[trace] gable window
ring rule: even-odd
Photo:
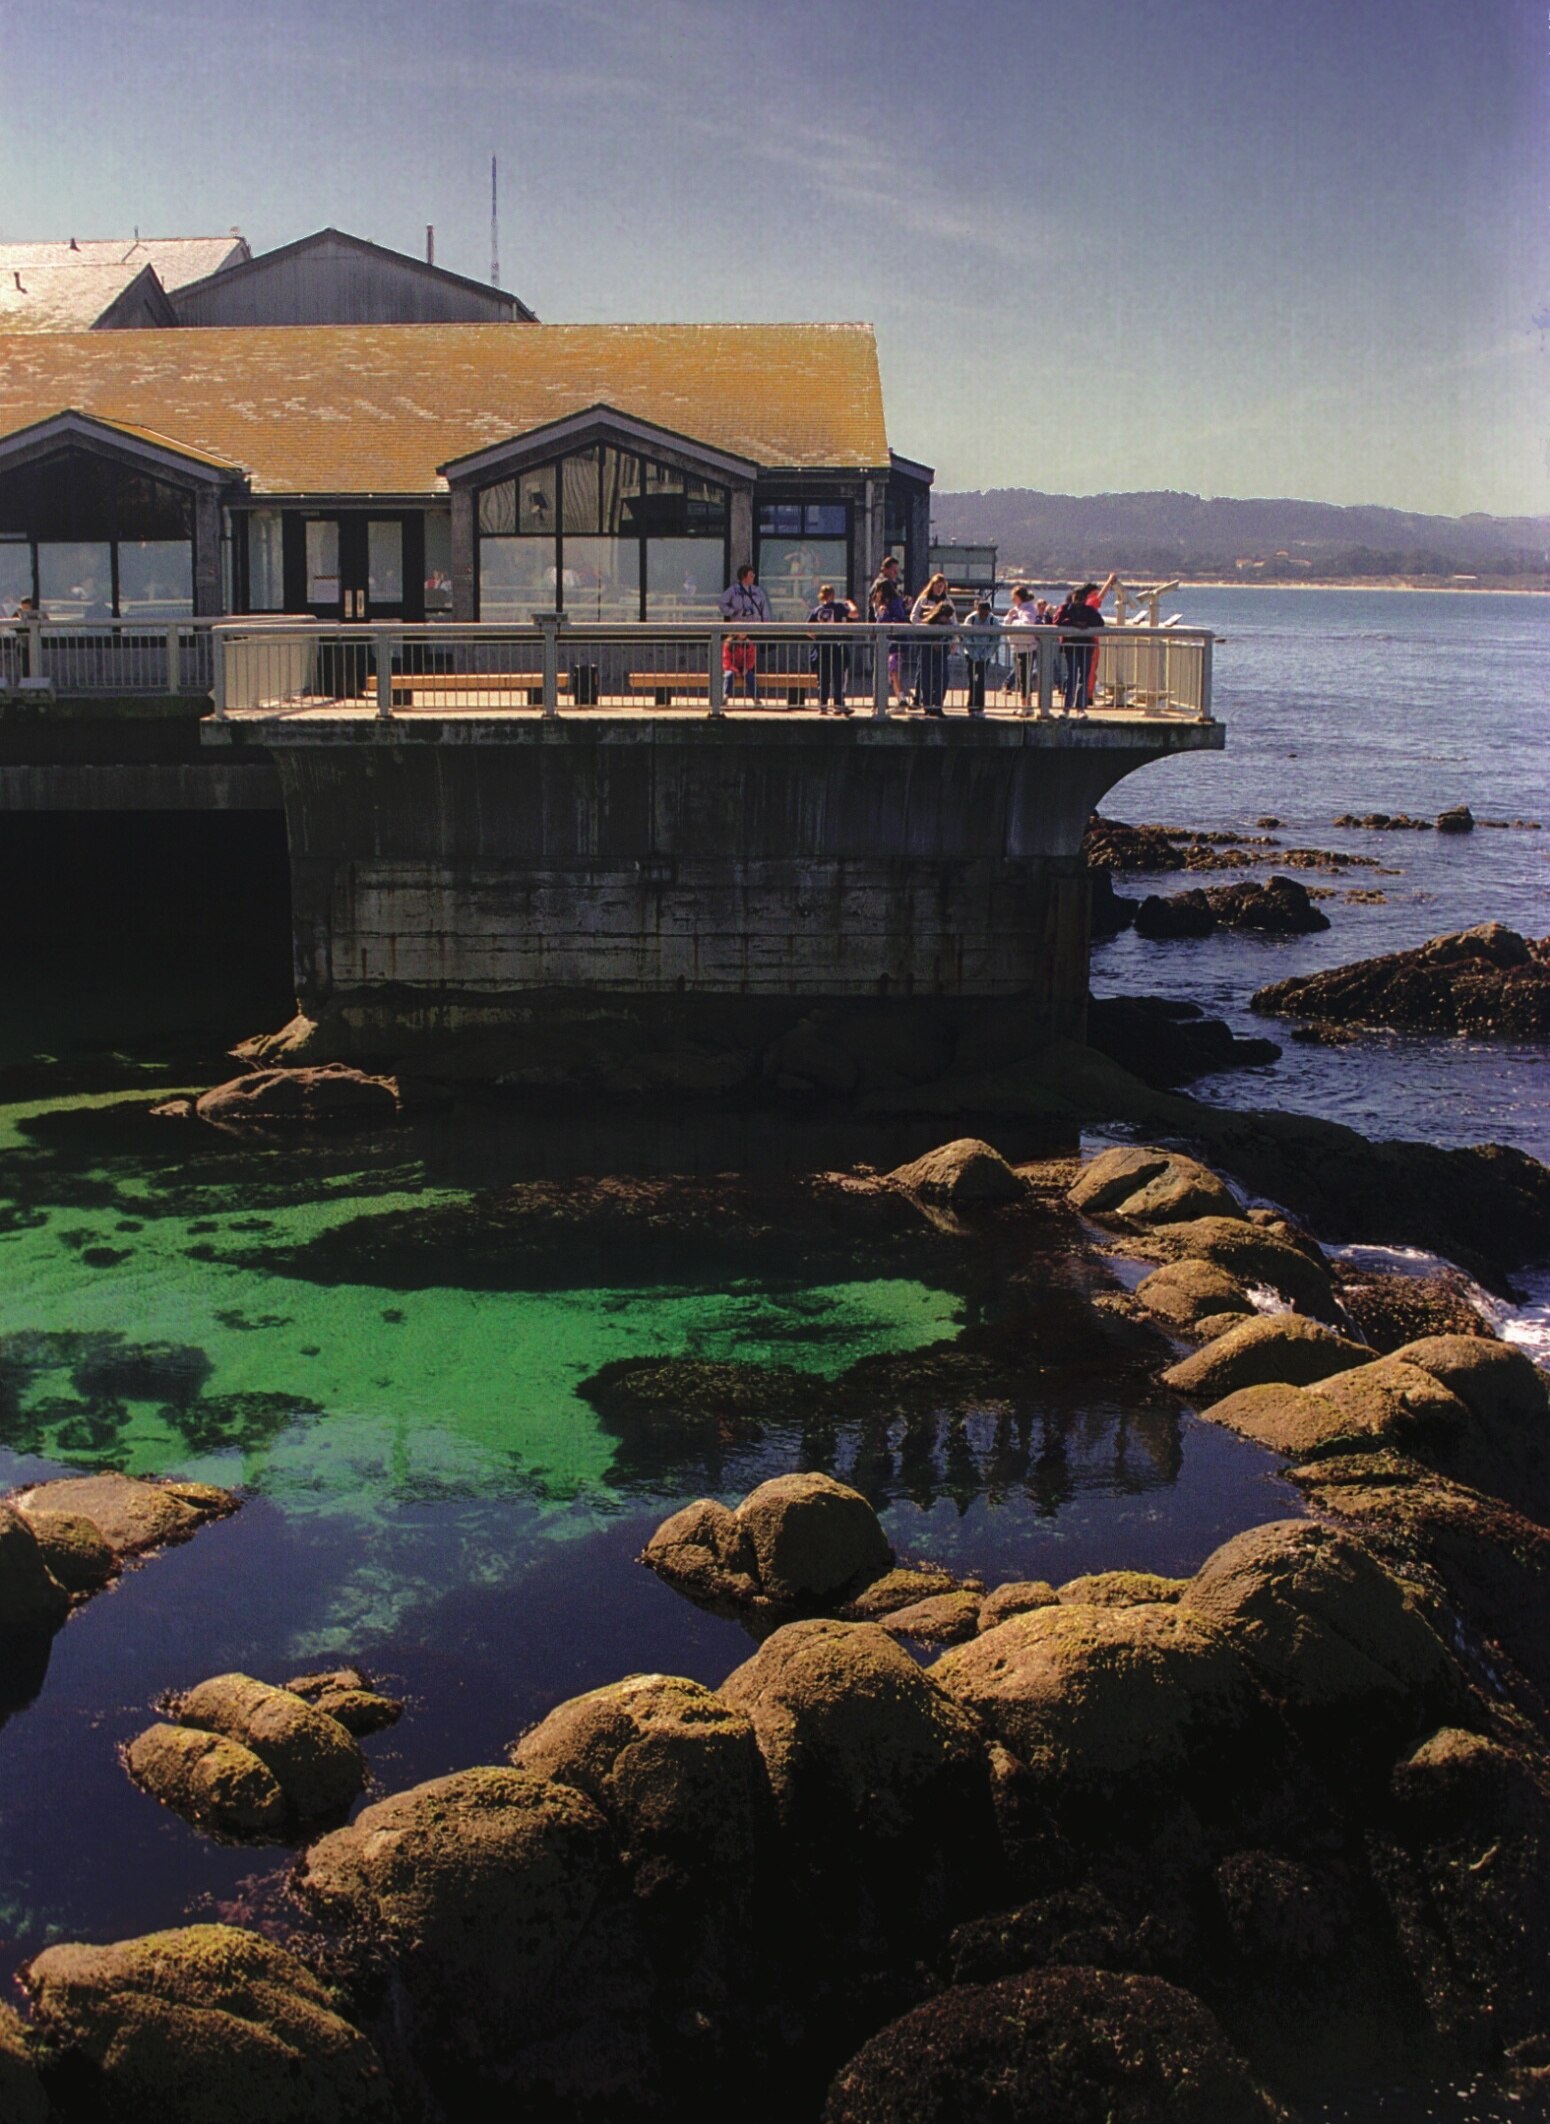
[[[727,489],[632,452],[599,443],[485,487],[478,492],[476,517],[481,618],[525,624],[537,609],[564,609],[572,621],[602,624],[643,620],[714,619],[725,580],[729,506]]]
[[[188,493],[162,480],[87,451],[63,450],[0,475],[0,604],[11,610],[20,596],[37,597],[47,617],[56,620],[96,620],[117,617],[155,621],[191,616],[193,609],[193,505]]]
[[[815,603],[820,585],[831,582],[840,596],[849,596],[850,509],[847,503],[789,501],[762,504],[758,511],[758,574],[776,620],[804,619]]]

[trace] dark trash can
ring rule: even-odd
[[[571,673],[571,688],[574,705],[578,707],[590,707],[598,705],[601,690],[600,669],[596,664],[588,663],[574,666]]]

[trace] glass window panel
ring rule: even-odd
[[[727,525],[727,490],[707,482],[692,480],[686,482],[685,497],[685,530],[691,535],[725,537]]]
[[[810,504],[805,506],[803,529],[810,536],[832,538],[845,538],[849,530],[847,505],[842,504]]]
[[[32,553],[29,541],[0,540],[0,616],[13,617],[20,600],[33,596]]]
[[[0,475],[0,534],[17,533],[33,536],[38,528],[34,503],[35,475],[32,467],[23,467]]]
[[[488,528],[516,529],[525,534],[552,535],[557,528],[556,495],[556,468],[551,465],[537,468],[522,475],[519,484],[519,512],[516,524]]]
[[[480,618],[487,621],[527,624],[535,611],[553,609],[556,596],[555,540],[531,538],[482,538],[479,543],[480,583]]]
[[[650,620],[715,620],[722,592],[723,552],[721,544],[701,539],[660,538],[646,541],[647,595],[646,617]]]
[[[639,531],[639,512],[644,473],[648,479],[652,467],[643,467],[642,461],[630,454],[607,449],[601,455],[603,530],[613,533]]]
[[[248,558],[247,608],[254,613],[284,610],[283,523],[279,510],[259,510],[247,516]]]
[[[312,519],[305,524],[307,599],[309,605],[338,603],[340,595],[339,566],[339,527],[337,521],[330,519]]]
[[[109,542],[40,542],[38,551],[40,597],[45,616],[51,619],[104,619],[112,617],[111,552]]]
[[[478,527],[481,533],[493,535],[508,535],[516,529],[516,484],[510,479],[482,489],[478,497]]]
[[[759,512],[759,528],[762,535],[787,536],[800,535],[802,528],[802,510],[800,504],[763,505]]]
[[[640,613],[640,546],[638,540],[567,536],[563,543],[564,576],[561,603],[573,621],[608,622],[637,621]]]
[[[120,470],[116,472],[117,489],[115,519],[118,537],[138,542],[188,540],[193,534],[193,511],[191,499],[186,493],[150,476]]]
[[[435,512],[426,514],[424,522],[425,559],[424,604],[427,616],[450,613],[452,609],[452,541],[450,512]]]
[[[760,583],[767,593],[775,620],[804,619],[815,603],[819,584],[831,582],[840,596],[849,595],[847,542],[803,538],[791,539],[761,538],[758,566]]]
[[[120,541],[118,550],[119,612],[126,619],[174,619],[193,615],[192,546],[188,540]]]
[[[403,525],[398,520],[368,520],[368,602],[370,607],[403,604]]]
[[[567,456],[561,463],[562,532],[594,534],[601,530],[599,488],[599,451],[595,448]]]

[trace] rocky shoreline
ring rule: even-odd
[[[297,1846],[291,1905],[278,1927],[195,1924],[110,1945],[51,1945],[23,1971],[30,2021],[0,2008],[0,2111],[24,2124],[92,2124],[151,2115],[197,2124],[434,2124],[507,2111],[555,2120],[712,2119],[733,2103],[829,2124],[943,2124],[996,2111],[1051,2123],[1276,2120],[1325,2087],[1482,2072],[1528,2113],[1550,2094],[1550,1668],[1541,1631],[1550,1572],[1550,1389],[1453,1285],[1343,1272],[1314,1235],[1359,1232],[1377,1195],[1403,1227],[1492,1240],[1497,1274],[1550,1250],[1550,1172],[1505,1153],[1428,1153],[1238,1114],[1206,1163],[1169,1141],[1011,1164],[987,1141],[963,1137],[890,1172],[523,1184],[458,1207],[360,1219],[300,1250],[297,1273],[430,1283],[448,1255],[508,1288],[620,1262],[679,1277],[870,1270],[931,1276],[973,1301],[958,1337],[904,1357],[864,1360],[830,1383],[765,1367],[627,1361],[584,1387],[627,1460],[633,1439],[673,1440],[683,1480],[711,1480],[737,1427],[796,1409],[806,1463],[730,1505],[707,1495],[668,1517],[641,1559],[674,1592],[744,1624],[753,1649],[717,1686],[637,1674],[557,1706],[492,1762],[350,1806],[367,1776],[356,1738],[399,1714],[361,1672],[214,1677],[172,1699],[125,1754],[125,1773],[200,1834]],[[1122,1570],[989,1584],[895,1552],[863,1490],[823,1470],[826,1429],[896,1419],[951,1428],[965,1408],[1003,1407],[1010,1438],[1031,1378],[1197,1415],[1271,1452],[1306,1498],[1309,1516],[1249,1527],[1180,1579]],[[102,1476],[40,1486],[0,1506],[0,1622],[56,1628],[117,1563],[234,1506],[227,1494]],[[1125,1079],[1149,1114],[1207,1111]]]

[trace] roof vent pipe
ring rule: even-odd
[[[16,270],[13,274],[14,283],[17,291],[25,293],[26,291],[23,285],[20,272]]]
[[[434,265],[435,259],[434,247],[435,239],[434,225],[426,224],[426,261],[428,265]]]

